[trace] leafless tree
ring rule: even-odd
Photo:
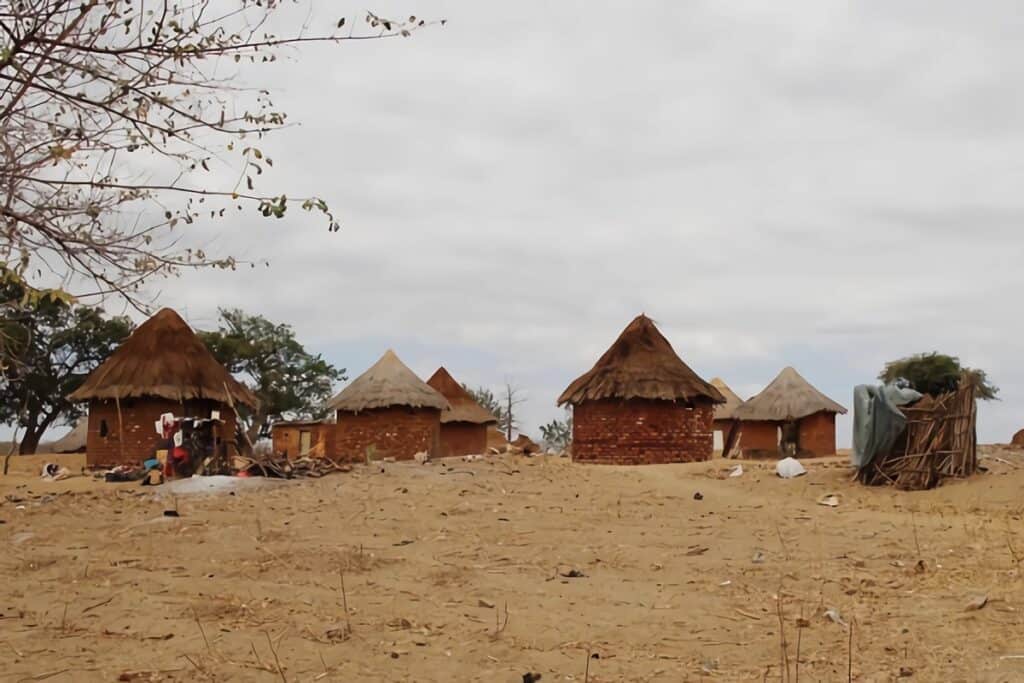
[[[332,21],[324,32],[312,32],[304,24],[288,36],[270,33],[271,19],[290,3],[286,0],[0,0],[0,280],[29,285],[34,292],[54,296],[119,296],[144,309],[139,286],[153,276],[171,276],[191,267],[235,268],[240,264],[228,254],[207,254],[183,228],[248,205],[267,217],[282,217],[291,205],[323,214],[330,230],[337,231],[340,225],[325,200],[317,197],[293,198],[257,190],[257,180],[274,162],[257,146],[266,134],[286,125],[286,113],[276,108],[268,90],[245,90],[234,85],[236,62],[259,64],[276,61],[282,51],[309,42],[343,42],[408,36],[428,23],[413,16],[394,21],[368,12],[364,22]]]
[[[506,431],[506,439],[511,442],[513,430],[518,430],[520,425],[516,417],[517,407],[526,401],[525,397],[522,394],[521,388],[513,384],[510,380],[506,379],[504,386],[504,392],[501,400],[503,417],[501,425]]]

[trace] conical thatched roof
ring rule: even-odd
[[[846,409],[817,390],[792,367],[786,367],[764,390],[744,403],[734,411],[735,419],[750,420],[781,421],[798,419],[819,412],[846,414]]]
[[[228,404],[232,402],[256,408],[260,402],[252,392],[233,378],[226,368],[219,363],[201,340],[175,311],[165,307],[140,326],[108,359],[92,372],[80,388],[68,397],[76,401],[96,399],[122,399],[142,397],[158,397],[176,401],[206,399]]]
[[[716,377],[712,379],[710,383],[721,393],[727,402],[715,406],[714,411],[714,420],[727,420],[734,419],[734,414],[736,410],[743,402],[721,378]]]
[[[584,401],[614,398],[623,399],[643,399],[692,401],[700,398],[722,404],[726,399],[716,388],[702,379],[679,358],[668,341],[647,316],[641,314],[631,322],[590,371],[574,381],[559,397],[558,404],[578,404]]]
[[[424,382],[403,363],[392,350],[388,350],[373,366],[354,380],[327,403],[327,408],[332,411],[360,412],[364,410],[394,406],[405,406],[417,408],[435,408],[442,411],[449,407],[448,401],[436,390]]]
[[[86,447],[88,428],[88,417],[81,417],[67,434],[52,444],[51,449],[53,453],[73,453],[77,451],[83,451]]]
[[[479,424],[492,424],[497,422],[496,417],[490,413],[473,398],[450,374],[444,367],[440,367],[427,381],[429,385],[440,393],[448,400],[450,407],[442,412],[441,423],[464,422]]]

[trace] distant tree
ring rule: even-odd
[[[974,385],[977,397],[986,400],[994,400],[999,389],[990,382],[985,371],[962,366],[958,357],[933,352],[917,354],[889,362],[878,376],[880,380],[903,387],[910,388],[925,394],[935,395],[956,390],[959,384],[961,373],[965,373]]]
[[[474,399],[478,403],[499,420],[499,425],[502,421],[503,417],[503,411],[501,405],[490,389],[481,386],[474,388],[464,383],[461,385]]]
[[[240,410],[250,441],[266,433],[272,420],[281,418],[302,419],[321,417],[323,403],[331,396],[335,383],[345,380],[345,369],[337,369],[317,354],[310,353],[298,342],[290,325],[272,323],[261,315],[249,315],[237,309],[220,309],[221,326],[217,331],[199,333],[201,337],[216,358],[231,372],[252,389],[261,401],[260,408],[254,412]]]
[[[3,327],[10,363],[0,382],[0,422],[25,429],[19,444],[20,454],[35,454],[41,438],[51,426],[72,423],[84,413],[84,406],[70,402],[66,397],[81,385],[89,373],[111,354],[130,334],[133,328],[131,321],[123,317],[107,318],[100,309],[70,304],[62,299],[43,297],[25,307],[5,308],[0,323]],[[8,282],[8,290],[19,286]]]
[[[521,389],[506,381],[501,395],[496,396],[491,389],[484,387],[473,388],[466,384],[462,384],[463,388],[482,406],[498,419],[497,428],[506,435],[507,440],[511,440],[512,431],[518,429],[519,424],[515,417],[515,408],[526,400],[521,397]]]
[[[559,451],[563,451],[568,448],[572,441],[572,415],[567,409],[565,421],[556,419],[540,427],[543,442],[550,450]]]

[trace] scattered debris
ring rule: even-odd
[[[422,451],[414,454],[413,459],[418,463],[422,465],[428,463],[430,460],[430,454],[426,451]]]
[[[318,478],[334,472],[349,472],[353,469],[350,465],[339,463],[325,456],[317,457],[306,456],[290,461],[286,456],[269,454],[250,458],[240,457],[236,459],[239,476],[259,476],[271,478],[293,479],[306,477],[311,478]]]
[[[744,474],[744,470],[742,464],[738,464],[734,467],[733,467],[728,476],[731,478],[738,477],[742,476]]]
[[[840,502],[840,496],[837,494],[828,493],[821,496],[817,499],[816,504],[835,508],[839,506]]]
[[[560,573],[560,576],[567,578],[584,578],[586,575],[582,572],[576,569],[572,569],[567,572]]]
[[[824,612],[824,616],[833,622],[840,625],[845,627],[848,625],[842,617],[838,610],[834,608],[829,608]]]
[[[698,492],[694,493],[693,499],[699,501],[704,499],[702,498],[704,498],[702,493],[698,491]]]
[[[697,556],[702,555],[710,549],[708,547],[700,546],[694,546],[685,553],[686,556]]]
[[[482,599],[478,599],[478,606],[483,608],[492,609],[495,607],[495,604],[489,601]]]
[[[177,518],[181,516],[177,510],[163,510],[163,517],[167,517]]]
[[[969,601],[966,606],[965,611],[974,611],[982,609],[987,605],[989,600],[987,595],[979,595]]]
[[[755,564],[760,564],[764,563],[765,559],[765,555],[762,551],[758,550],[754,554],[751,561]]]
[[[523,683],[536,683],[542,679],[542,674],[538,673],[527,672],[523,675],[522,679]]]
[[[778,476],[785,479],[794,478],[806,474],[807,471],[801,463],[795,458],[791,457],[787,457],[777,462],[776,467],[776,472]]]

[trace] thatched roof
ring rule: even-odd
[[[88,417],[81,417],[67,434],[52,444],[50,449],[54,453],[72,453],[85,450],[87,441],[88,425]]]
[[[558,404],[578,404],[584,401],[615,398],[622,399],[643,399],[692,401],[701,399],[723,404],[727,400],[715,387],[702,379],[679,358],[668,341],[646,315],[640,315],[631,322],[590,371],[574,381],[559,397]]]
[[[201,340],[175,311],[165,307],[136,329],[133,333],[109,358],[90,374],[82,386],[70,395],[70,400],[81,401],[96,399],[122,399],[145,397],[156,397],[177,401],[207,399],[226,404],[233,402],[255,408],[259,403],[257,397],[246,387],[234,379],[224,366],[219,363]]]
[[[440,367],[426,382],[449,401],[449,408],[443,411],[441,417],[441,423],[464,422],[478,424],[492,424],[497,423],[497,418],[489,412],[474,399],[450,374],[444,367]]]
[[[373,366],[346,386],[343,390],[328,402],[327,408],[332,411],[358,412],[370,409],[397,406],[405,406],[417,408],[435,408],[442,411],[449,407],[448,401],[436,390],[424,382],[403,363],[392,350],[388,350]]]
[[[827,412],[845,414],[846,409],[817,390],[792,367],[786,367],[764,390],[744,403],[734,411],[734,417],[741,420],[785,421],[802,418],[818,412]]]
[[[711,380],[710,384],[716,388],[723,396],[727,402],[715,406],[714,411],[714,420],[727,420],[734,419],[734,414],[736,410],[743,402],[721,378],[716,377]]]

